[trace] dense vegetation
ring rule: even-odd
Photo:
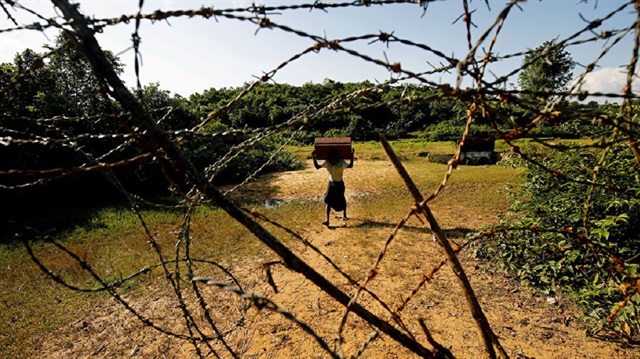
[[[143,153],[131,142],[122,144],[122,137],[129,132],[118,119],[118,105],[99,95],[102,84],[97,81],[89,65],[75,48],[65,44],[64,36],[57,38],[57,48],[44,62],[41,54],[28,50],[16,55],[13,63],[1,64],[0,87],[8,89],[0,101],[0,112],[8,115],[0,119],[4,127],[14,129],[12,146],[0,146],[0,156],[7,160],[2,162],[0,170],[72,168],[87,161],[103,161],[116,162]],[[249,151],[243,152],[227,166],[219,168],[215,165],[226,152],[262,129],[283,123],[294,116],[343,94],[373,86],[368,82],[345,84],[326,79],[322,84],[307,83],[300,87],[283,84],[265,84],[255,89],[224,111],[196,135],[181,138],[183,148],[193,163],[202,168],[216,169],[215,182],[220,184],[241,181],[266,163],[261,173],[299,168],[300,161],[277,148],[295,131],[291,128],[259,142]],[[373,91],[296,134],[292,143],[309,144],[318,136],[350,136],[356,141],[377,140],[381,132],[391,139],[411,136],[418,132],[428,140],[458,140],[466,119],[466,106],[457,99],[444,97],[433,89],[409,85],[398,87],[388,86],[379,91]],[[136,92],[164,130],[175,133],[191,128],[226,105],[248,87],[213,89],[185,98],[161,89],[159,84],[150,84]],[[49,182],[55,191],[26,188],[5,194],[16,203],[40,203],[42,207],[54,206],[62,200],[69,204],[88,198],[87,193],[102,194],[104,198],[112,199],[116,193],[100,174],[79,177],[69,176]],[[132,164],[115,169],[125,188],[134,193],[145,195],[167,195],[166,183],[158,167]],[[578,133],[570,121],[560,123],[544,124],[532,133],[549,136],[574,137]],[[60,138],[77,138],[77,146],[93,157],[81,156],[75,149],[41,141],[35,144],[26,140],[49,137],[53,132]],[[500,110],[504,116],[526,124],[529,113],[506,105]],[[470,135],[485,135],[493,132],[486,121],[479,117]],[[565,106],[592,108],[598,104],[569,103]],[[1,179],[4,185],[21,184],[5,177]],[[110,55],[117,70],[122,68],[117,57]],[[109,150],[120,145],[120,150],[115,152]],[[100,200],[95,195],[91,201]]]
[[[591,149],[547,152],[539,157],[540,165],[525,161],[515,155],[507,161],[511,164],[525,169],[520,187],[512,191],[509,211],[502,216],[500,224],[482,233],[484,238],[476,255],[498,264],[500,268],[517,276],[524,283],[540,290],[550,296],[568,295],[584,308],[589,322],[594,324],[593,333],[605,327],[625,336],[640,332],[639,322],[640,295],[633,291],[640,265],[640,202],[640,180],[634,168],[636,160],[627,145],[615,145],[608,152],[608,158],[595,169],[591,167],[602,156],[602,152]],[[596,172],[597,185],[586,186]],[[550,172],[544,168],[564,168],[563,172]]]

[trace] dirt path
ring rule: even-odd
[[[393,241],[373,280],[367,287],[391,308],[396,309],[406,301],[404,309],[399,312],[405,327],[422,343],[430,349],[417,320],[423,318],[434,339],[459,358],[486,358],[478,333],[456,279],[448,265],[436,270],[445,257],[418,220],[410,219]],[[489,322],[511,358],[640,358],[640,348],[627,348],[587,337],[577,315],[561,296],[550,302],[544,297],[538,297],[502,275],[486,272],[463,251],[460,258]],[[311,245],[289,242],[301,258],[345,292],[354,295],[356,288],[345,276],[361,283],[398,219],[368,218],[367,209],[356,200],[360,193],[372,194],[381,189],[374,184],[383,182],[403,186],[389,165],[381,161],[367,163],[367,172],[355,167],[348,185],[350,221],[333,220],[333,229],[321,225],[322,212],[298,234]],[[64,337],[43,342],[39,352],[50,358],[88,357],[177,358],[197,357],[190,342],[166,336],[142,325],[119,305],[111,300],[96,308],[83,320],[73,322]],[[304,277],[276,264],[271,271],[277,294],[260,269],[262,264],[276,258],[266,251],[263,259],[233,263],[234,274],[241,279],[246,289],[268,297],[280,308],[308,325],[332,347],[345,310]],[[273,311],[251,309],[242,320],[243,325],[227,336],[226,343],[241,353],[243,358],[316,358],[328,356],[314,338],[293,322]],[[262,187],[258,181],[241,192],[249,196],[281,199],[304,198],[316,199],[323,190],[327,174],[308,168],[300,171],[271,176],[269,188]],[[370,341],[375,329],[353,314],[349,314],[343,332],[343,349],[347,357],[354,356],[367,343],[361,358],[412,358],[417,356],[384,335]],[[167,324],[174,331],[185,332],[183,321],[167,290],[154,283],[150,286],[128,292],[124,295],[141,313],[154,319],[177,318]],[[212,311],[221,330],[228,329],[240,319],[234,297],[211,288],[203,293],[208,298],[228,298]],[[392,324],[389,313],[368,294],[362,294],[357,301]],[[494,213],[480,213],[467,219],[470,227],[489,221]],[[446,226],[451,241],[463,243],[464,232]],[[447,205],[442,204],[433,208],[445,224],[449,222]],[[411,294],[425,276],[435,271],[434,275],[415,295]],[[215,346],[224,358],[230,357],[217,342]]]

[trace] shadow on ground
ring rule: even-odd
[[[360,228],[395,228],[397,225],[397,223],[374,221],[370,220],[364,220],[353,227]],[[450,229],[444,229],[443,231],[446,237],[451,238],[464,238],[468,234],[475,231],[472,229],[460,227]],[[431,233],[431,230],[425,227],[418,226],[404,225],[402,228],[403,230],[415,233],[424,233],[425,230],[427,233]]]

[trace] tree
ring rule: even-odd
[[[570,54],[565,50],[563,46],[557,44],[553,41],[547,41],[532,52],[526,55],[523,62],[523,67],[518,80],[521,90],[535,92],[540,92],[542,93],[535,96],[541,98],[548,100],[554,97],[553,93],[565,90],[569,82],[572,78],[572,71],[576,63],[572,59]],[[528,94],[523,97],[534,97]]]
[[[160,89],[160,83],[151,83],[144,86],[142,90],[142,100],[145,106],[152,116],[164,130],[171,131],[188,129],[196,125],[198,122],[196,115],[189,110],[190,105],[188,100],[178,95],[172,96],[169,91]]]
[[[63,51],[56,52],[51,56],[47,67],[55,74],[57,81],[57,86],[56,90],[65,101],[65,115],[72,116],[86,116],[109,112],[108,101],[104,96],[99,95],[101,85],[96,77],[90,64],[81,51],[73,46],[68,46],[66,37],[62,32],[56,39],[55,44],[55,48],[62,48]],[[117,57],[107,50],[106,54],[118,74],[122,72],[123,66]]]
[[[100,85],[89,63],[77,49],[71,46],[66,46],[66,37],[61,33],[55,40],[55,48],[61,48],[43,61],[40,54],[30,49],[15,55],[13,64],[2,64],[0,71],[0,85],[4,87],[15,81],[19,74],[30,74],[10,85],[0,102],[0,112],[23,116],[39,118],[53,117],[58,115],[73,116],[86,116],[110,112],[107,99],[99,94]],[[108,52],[108,57],[118,72],[122,71],[123,66],[115,56]]]
[[[15,55],[13,64],[6,63],[1,65],[0,76],[0,86],[7,89],[0,101],[0,113],[7,113],[19,116],[45,117],[54,107],[58,112],[65,107],[61,102],[62,98],[55,89],[57,80],[56,75],[50,68],[39,59],[41,55],[30,49],[27,49]],[[30,73],[19,81],[15,80],[23,73]],[[34,65],[39,63],[43,66]]]
[[[16,141],[0,148],[0,170],[22,169],[28,170],[69,169],[89,163],[108,154],[106,161],[117,161],[125,156],[121,151],[111,151],[122,143],[122,138],[111,138],[108,134],[118,134],[124,131],[119,121],[113,119],[110,100],[100,93],[100,83],[88,61],[79,49],[68,45],[66,36],[60,33],[55,42],[55,50],[47,56],[29,49],[15,55],[13,64],[1,64],[0,69],[0,85],[5,91],[0,101],[0,135],[9,136]],[[111,185],[98,173],[88,173],[81,175],[60,175],[40,174],[36,177],[10,178],[6,176],[0,179],[0,186],[23,186],[13,190],[4,189],[0,196],[16,206],[9,209],[17,214],[22,211],[29,216],[34,207],[44,211],[61,206],[90,201],[109,200],[114,197]],[[117,70],[123,68],[114,55],[107,55]],[[98,120],[84,116],[105,115]],[[67,119],[53,117],[66,115]]]

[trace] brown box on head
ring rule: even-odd
[[[352,146],[350,137],[343,137],[341,138],[315,138],[315,144],[316,158],[319,159],[325,160],[329,158],[331,153],[335,151],[338,159],[351,159],[351,146]]]

